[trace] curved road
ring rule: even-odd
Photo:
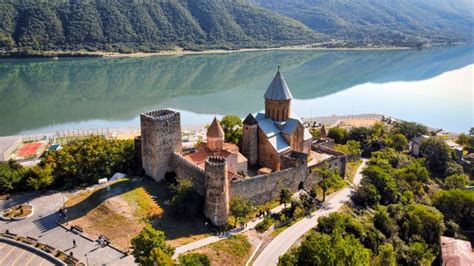
[[[260,254],[252,265],[257,266],[264,266],[277,265],[279,257],[285,254],[290,248],[302,235],[316,226],[320,217],[328,215],[333,212],[337,211],[341,206],[350,199],[350,196],[353,191],[355,186],[359,184],[362,178],[361,171],[365,167],[366,161],[364,158],[362,163],[358,169],[354,178],[352,185],[341,190],[331,195],[327,199],[321,208],[314,212],[310,217],[306,217],[285,230],[272,240]]]

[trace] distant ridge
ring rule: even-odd
[[[253,47],[262,47],[308,43],[320,40],[322,35],[314,32],[299,22],[284,16],[250,4],[245,0],[159,0],[137,1],[115,0],[90,0],[86,1],[74,0],[51,0],[47,1],[25,0],[1,0],[0,5],[0,49],[7,50],[18,48],[38,50],[76,50],[83,49],[91,51],[101,50],[126,52],[141,51],[150,51],[180,47],[191,50],[224,48],[225,49]]]
[[[474,34],[474,2],[470,0],[335,0],[331,1],[323,0],[251,0],[256,4],[267,9],[278,12],[301,22],[315,31],[326,34],[330,37],[360,43],[370,43],[400,46],[415,46],[422,43],[443,43],[472,41]]]

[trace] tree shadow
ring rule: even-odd
[[[101,188],[95,191],[84,199],[76,204],[64,209],[68,217],[62,222],[68,222],[84,216],[89,212],[96,208],[103,203],[108,199],[115,197],[128,192],[135,189],[140,186],[139,182],[135,182],[129,179],[124,179],[109,185]]]
[[[155,229],[165,232],[166,239],[171,241],[173,246],[173,242],[182,242],[177,239],[184,238],[190,238],[211,233],[210,227],[206,225],[206,220],[202,214],[195,217],[188,217],[185,219],[179,219],[173,215],[169,202],[172,198],[172,194],[166,182],[162,182],[153,186],[143,186],[146,192],[155,202],[158,205],[165,211],[160,215],[150,217],[150,221]]]

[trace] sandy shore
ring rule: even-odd
[[[308,51],[312,50],[325,51],[367,51],[390,50],[402,50],[413,49],[409,47],[392,47],[388,46],[380,47],[368,47],[346,48],[332,48],[320,47],[312,45],[297,45],[295,46],[288,46],[269,48],[251,48],[231,50],[217,49],[213,49],[198,51],[185,50],[181,48],[177,48],[173,50],[165,50],[157,52],[146,53],[144,52],[126,53],[99,51],[38,51],[36,56],[49,57],[54,57],[83,56],[115,58],[138,58],[160,56],[178,56],[204,54],[223,54],[245,52],[268,51]],[[35,53],[29,56],[35,56]]]

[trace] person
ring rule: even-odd
[[[73,248],[77,247],[77,244],[75,239],[73,239],[72,243],[73,241]]]

